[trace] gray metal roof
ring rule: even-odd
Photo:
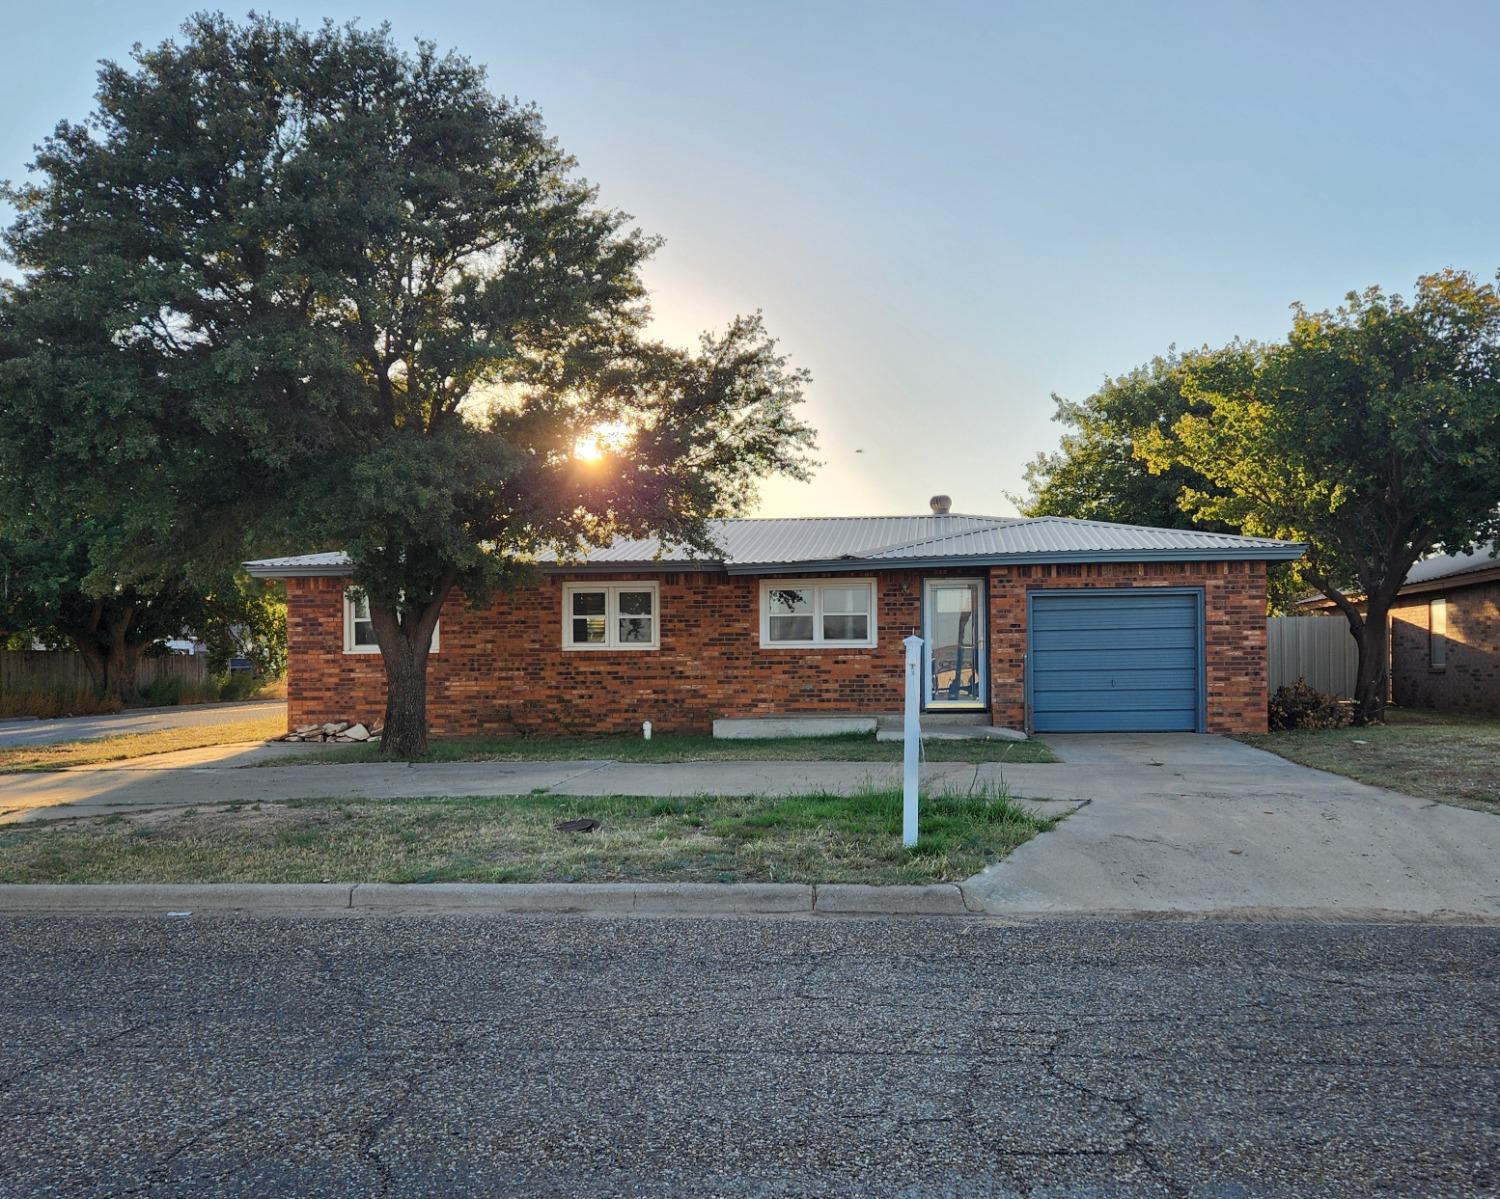
[[[307,577],[351,574],[352,570],[348,557],[342,550],[317,553],[277,557],[247,561],[242,564],[249,574],[256,577]]]
[[[1500,569],[1500,557],[1495,556],[1500,547],[1500,541],[1478,547],[1469,553],[1465,554],[1435,556],[1416,563],[1408,573],[1404,587],[1434,582],[1476,572]]]
[[[715,522],[711,530],[724,555],[707,557],[652,539],[621,539],[576,561],[545,554],[538,562],[551,569],[724,569],[733,574],[781,573],[791,569],[839,570],[861,568],[1123,560],[1293,560],[1304,552],[1301,544],[1194,530],[1165,529],[1054,517],[1028,519],[948,514],[919,516],[750,519]],[[349,574],[348,558],[336,552],[252,561],[245,564],[252,576],[277,577]]]

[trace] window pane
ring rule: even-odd
[[[823,588],[823,610],[825,614],[834,614],[843,615],[868,613],[870,604],[870,589],[865,586],[829,586]]]
[[[368,597],[362,594],[357,599],[351,600],[351,607],[355,622],[370,621],[370,615]]]
[[[606,591],[594,591],[580,592],[574,591],[572,595],[572,613],[576,616],[603,616],[606,611]]]
[[[780,616],[773,614],[769,620],[769,639],[774,642],[783,641],[811,641],[813,637],[813,617],[809,615]]]
[[[618,595],[618,611],[621,616],[651,616],[653,612],[653,592],[648,591],[621,591]]]
[[[1429,602],[1429,661],[1431,667],[1441,667],[1446,665],[1446,599],[1434,599]]]
[[[605,618],[602,616],[576,617],[572,620],[572,643],[577,644],[604,643],[606,639],[607,624]]]
[[[864,615],[825,615],[823,622],[823,636],[826,641],[864,641],[868,639],[868,617]]]
[[[650,643],[652,639],[652,618],[648,616],[642,617],[622,616],[619,620],[619,642],[633,644]]]
[[[378,641],[372,623],[367,619],[356,619],[353,624],[353,644],[359,646],[370,646],[377,645]]]
[[[811,591],[800,589],[773,589],[768,592],[768,611],[772,616],[811,613],[813,609]]]

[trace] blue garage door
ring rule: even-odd
[[[1196,731],[1199,727],[1201,651],[1200,596],[1192,593],[1151,594],[1143,591],[1131,593],[1040,595],[1032,597],[1029,656],[1033,729],[1038,732],[1147,731]]]

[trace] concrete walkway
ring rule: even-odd
[[[633,763],[605,760],[415,764],[309,764],[245,770],[270,756],[292,756],[318,747],[273,743],[214,747],[61,771],[0,775],[0,823],[177,807],[342,796],[365,798],[407,798],[545,793],[564,795],[779,795],[818,792],[849,794],[871,787],[900,786],[900,763],[721,761],[681,763]],[[958,763],[925,764],[921,778],[927,792],[959,791],[999,782],[993,769]],[[1028,772],[1053,770],[1053,766],[1030,766]]]
[[[256,700],[247,702],[132,709],[112,714],[41,720],[0,720],[0,748],[39,744],[50,744],[131,734],[156,732],[165,729],[187,727],[207,727],[286,714],[286,702],[277,700]]]
[[[1065,765],[1033,768],[1057,772],[1048,793],[1092,799],[1053,831],[1028,843],[964,885],[972,904],[1002,913],[1163,912],[1313,913],[1333,916],[1500,915],[1500,817],[1403,795],[1306,768],[1226,738],[1186,734],[1097,735],[1045,737]]]

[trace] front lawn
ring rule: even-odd
[[[852,796],[644,798],[620,796],[581,798],[545,795],[379,801],[334,799],[172,810],[0,827],[0,883],[171,883],[364,881],[593,882],[618,881],[930,883],[963,879],[1057,822],[1013,802],[1003,793],[932,796],[922,800],[920,842],[909,853],[900,847],[900,791],[879,791]],[[602,827],[587,833],[557,831],[557,822],[594,818]]]
[[[168,728],[157,731],[50,744],[21,745],[0,749],[0,773],[57,770],[69,767],[105,763],[182,750],[266,740],[285,732],[285,715],[279,714],[222,724]]]
[[[1309,731],[1301,730],[1246,737],[1244,741],[1299,763],[1419,797],[1491,812],[1500,812],[1500,719],[1418,710],[1390,708],[1386,726]]]
[[[750,760],[877,762],[901,761],[903,743],[877,741],[872,733],[834,736],[732,740],[700,735],[660,735],[649,741],[637,735],[528,737],[432,738],[422,762],[606,759],[631,762],[662,762]],[[923,743],[924,760],[931,762],[966,762],[1051,763],[1058,759],[1039,741],[971,740],[929,740]],[[367,744],[336,745],[263,761],[256,766],[274,766],[381,761],[379,746]]]

